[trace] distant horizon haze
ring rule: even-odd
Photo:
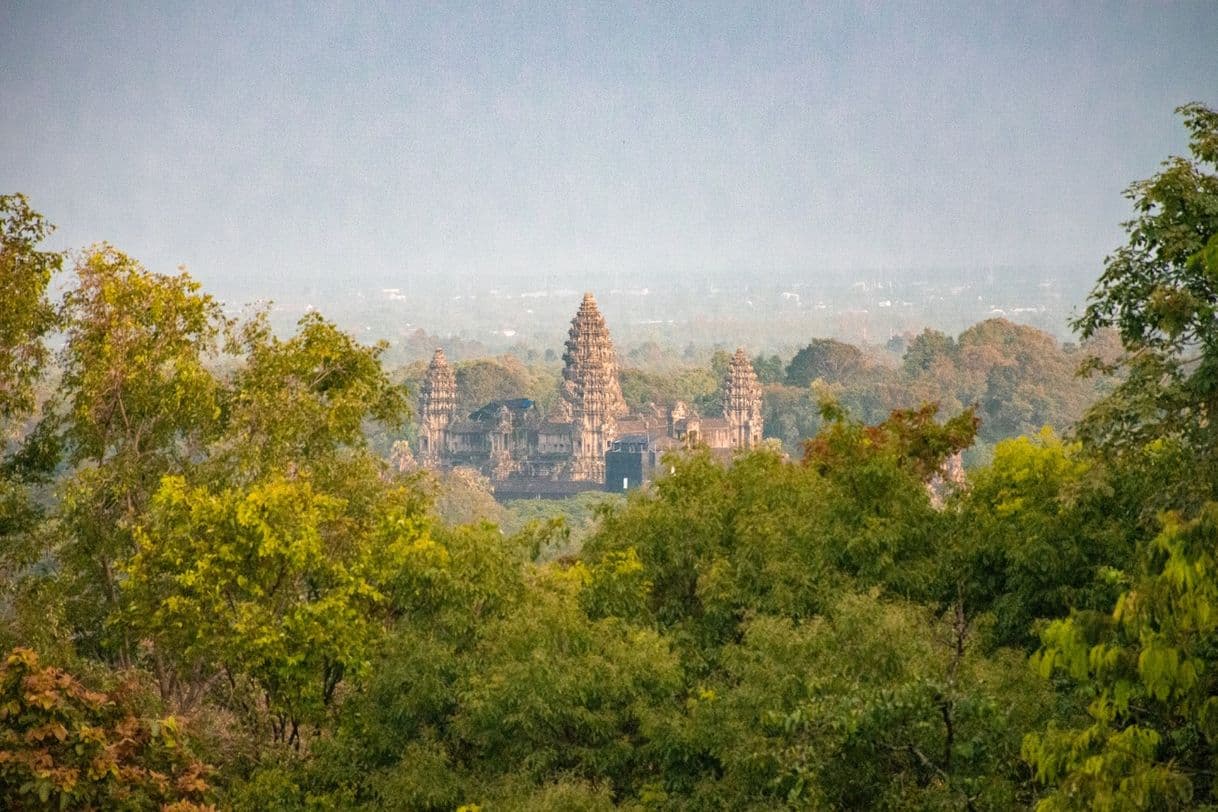
[[[106,240],[160,272],[184,265],[211,291],[233,302],[317,291],[410,288],[437,297],[454,285],[492,288],[522,281],[599,291],[621,280],[679,287],[722,278],[756,284],[859,272],[905,284],[918,272],[1042,269],[1076,287],[1090,286],[1132,212],[1121,192],[1188,145],[1174,108],[1191,100],[1218,106],[1218,3],[1168,4],[727,4],[482,4],[462,10],[339,4],[303,10],[282,5],[7,3],[0,17],[0,193],[20,191],[59,228],[52,245],[71,249]]]

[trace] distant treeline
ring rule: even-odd
[[[1081,418],[1088,406],[1113,385],[1113,379],[1079,374],[1088,363],[1110,363],[1121,354],[1120,340],[1113,330],[1103,330],[1082,343],[1063,345],[1041,330],[993,318],[952,337],[929,329],[908,339],[896,337],[884,347],[861,348],[830,338],[813,339],[790,358],[758,354],[752,362],[764,389],[765,436],[778,439],[789,452],[798,453],[804,440],[821,430],[820,401],[829,396],[866,422],[879,422],[893,409],[914,407],[926,402],[938,403],[944,414],[954,414],[972,405],[981,421],[978,444],[969,458],[984,458],[996,441],[1049,428],[1063,433]],[[721,412],[720,395],[731,353],[721,349],[700,363],[682,354],[667,353],[655,344],[646,344],[624,353],[620,375],[624,397],[632,409],[684,401],[708,416]],[[493,399],[524,396],[533,399],[542,410],[554,405],[561,376],[558,358],[528,362],[514,355],[460,361],[456,368],[460,412],[469,413]],[[403,368],[399,375],[410,391],[418,392],[426,367],[422,361]]]

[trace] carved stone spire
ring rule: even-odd
[[[724,414],[732,429],[732,445],[741,448],[753,448],[760,444],[763,430],[762,403],[762,393],[753,367],[743,348],[738,348],[731,360],[724,382],[723,402]]]
[[[586,293],[571,326],[565,348],[562,393],[563,399],[570,404],[572,413],[572,478],[603,481],[604,473],[604,454],[615,434],[615,419],[627,412],[618,379],[616,354],[604,320],[591,293]]]
[[[421,388],[420,411],[421,432],[420,437],[420,449],[423,464],[432,467],[442,464],[447,448],[447,431],[455,415],[457,390],[455,374],[448,362],[442,349],[437,348],[430,363]]]

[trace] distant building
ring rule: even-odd
[[[763,427],[760,385],[744,349],[736,350],[723,384],[723,416],[703,418],[682,402],[629,414],[619,384],[617,359],[609,333],[592,293],[587,293],[573,319],[563,355],[564,364],[559,405],[544,415],[529,398],[492,401],[465,417],[456,416],[457,379],[442,350],[436,349],[421,389],[419,460],[427,468],[473,467],[492,479],[498,498],[569,496],[584,489],[629,490],[649,479],[661,455],[670,448],[703,445],[723,454],[760,445]]]

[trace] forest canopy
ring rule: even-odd
[[[725,462],[697,446],[671,455],[657,480],[614,501],[576,501],[552,513],[490,503],[475,479],[419,473],[397,442],[411,440],[411,370],[386,370],[383,344],[366,346],[315,312],[279,336],[261,313],[236,322],[188,274],[161,275],[106,243],[67,256],[43,248],[51,226],[22,195],[0,195],[0,646],[0,799],[11,809],[1041,809],[1168,809],[1218,806],[1218,463],[1214,413],[1218,400],[1218,113],[1195,103],[1180,109],[1192,151],[1127,190],[1135,212],[1076,324],[1077,347],[1007,321],[985,321],[954,337],[929,330],[913,337],[892,364],[834,339],[813,339],[790,359],[758,356],[772,442]],[[636,363],[622,378],[630,404],[675,397],[712,409],[723,357],[706,369],[666,375]],[[546,367],[486,358],[457,368],[474,400],[547,390]],[[963,482],[944,479],[947,460],[980,445]],[[68,281],[61,300],[50,296],[56,273]]]

